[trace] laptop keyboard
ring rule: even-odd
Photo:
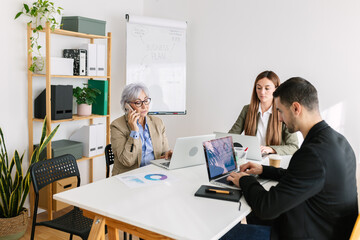
[[[230,181],[227,181],[227,176],[220,178],[216,180],[216,182],[232,186],[234,185],[234,183]],[[261,178],[257,175],[256,175],[250,174],[255,177],[261,185],[265,184],[266,182],[270,181],[269,179],[265,179]]]
[[[164,162],[160,163],[160,164],[166,167],[169,167],[170,163],[171,162]]]
[[[227,176],[216,180],[218,182],[228,185],[234,185],[234,183],[230,181],[227,180]]]

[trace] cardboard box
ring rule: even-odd
[[[63,16],[62,19],[62,29],[72,31],[89,34],[101,35],[105,36],[105,33],[106,21],[88,18],[77,16]]]
[[[77,187],[77,178],[75,177],[71,177],[69,178],[63,179],[55,182],[52,184],[52,188],[53,194],[59,193],[73,188]],[[47,187],[44,188],[39,191],[39,207],[43,209],[47,209],[48,197],[47,191]],[[71,205],[59,201],[53,200],[52,207],[53,211],[58,211]]]

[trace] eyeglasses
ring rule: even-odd
[[[143,104],[148,105],[150,104],[151,100],[151,98],[148,98],[142,101],[140,100],[137,100],[133,102],[129,102],[127,103],[132,103],[137,107],[141,107]]]

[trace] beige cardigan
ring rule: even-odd
[[[114,164],[112,172],[112,175],[116,175],[136,168],[140,167],[142,156],[142,145],[141,138],[133,139],[130,135],[131,131],[130,127],[128,123],[127,115],[118,118],[112,122],[110,126],[111,130],[111,140],[112,148],[114,155]],[[158,159],[164,153],[169,150],[168,141],[165,132],[165,127],[161,119],[157,117],[153,116],[147,116],[146,118],[153,148],[154,152],[155,159]]]

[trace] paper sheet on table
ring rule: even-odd
[[[125,184],[126,185],[131,188],[143,187],[158,184],[168,184],[173,181],[177,179],[174,177],[162,172],[158,172],[150,173],[146,172],[148,173],[131,174],[127,175],[116,175],[115,177]]]

